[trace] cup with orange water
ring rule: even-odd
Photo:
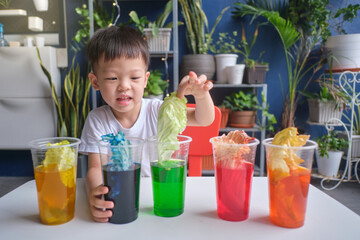
[[[297,228],[304,225],[305,220],[308,192],[311,176],[311,171],[314,152],[317,147],[316,142],[309,140],[304,140],[304,145],[300,146],[288,146],[273,144],[273,140],[271,137],[270,139],[266,139],[262,142],[265,147],[266,155],[269,193],[269,207],[270,221],[274,224],[282,227],[291,228]]]
[[[54,137],[34,140],[29,143],[31,150],[37,191],[40,220],[43,224],[50,225],[56,225],[65,223],[73,219],[75,210],[77,159],[80,140],[76,138],[64,137]]]

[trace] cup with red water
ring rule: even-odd
[[[210,139],[213,147],[216,186],[217,206],[217,213],[220,218],[229,221],[242,221],[247,219],[249,215],[250,197],[255,158],[257,145],[259,144],[259,140],[254,139],[249,142],[250,143],[242,144],[222,142],[222,137],[215,137]]]

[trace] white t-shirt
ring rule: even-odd
[[[140,114],[134,125],[130,128],[124,128],[115,117],[110,107],[107,105],[102,106],[91,111],[88,116],[84,125],[81,138],[81,143],[78,151],[84,154],[93,153],[99,153],[99,149],[96,143],[97,141],[101,140],[101,136],[112,133],[115,135],[120,131],[124,133],[126,137],[137,137],[145,140],[150,137],[157,135],[157,125],[159,109],[163,101],[156,99],[142,99]],[[151,176],[148,147],[144,145],[141,169],[142,176]]]

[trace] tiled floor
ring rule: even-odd
[[[322,189],[320,185],[320,179],[316,178],[312,178],[311,184],[323,191],[327,194],[343,204],[356,213],[360,216],[360,184],[357,182],[344,182],[339,185],[336,189],[329,191]],[[0,177],[0,198],[4,195],[18,187],[24,183],[32,179],[32,177]]]

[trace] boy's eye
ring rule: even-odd
[[[137,80],[141,78],[142,77],[132,77],[131,79],[133,80]]]
[[[108,77],[110,78],[105,78],[105,80],[117,80],[117,78],[115,77]]]

